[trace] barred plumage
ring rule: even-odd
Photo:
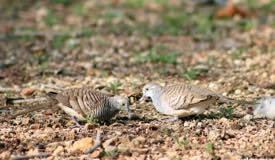
[[[168,86],[163,87],[158,84],[154,83],[149,83],[144,86],[143,91],[143,98],[150,97],[156,110],[162,113],[167,115],[171,115],[179,117],[183,117],[196,114],[199,114],[203,112],[212,105],[217,102],[231,102],[232,100],[216,93],[210,90],[196,86],[193,86],[185,84],[179,84]]]
[[[117,96],[113,97],[110,97],[100,92],[94,90],[90,87],[85,87],[81,88],[77,88],[69,89],[57,94],[49,93],[48,95],[57,101],[60,108],[69,115],[75,117],[79,120],[81,121],[85,120],[85,117],[90,116],[96,119],[102,120],[105,121],[109,120],[116,115],[119,111],[119,110],[123,109],[130,113],[128,98],[124,97]]]

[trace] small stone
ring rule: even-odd
[[[115,142],[119,139],[116,137],[109,139],[105,141],[102,145],[105,150],[106,151],[110,151],[114,149],[115,149]]]
[[[10,151],[2,151],[4,152],[0,153],[0,159],[10,159],[10,155],[11,155]]]
[[[93,158],[98,158],[100,155],[102,151],[98,150],[95,150],[94,152],[90,154],[90,157]]]
[[[30,118],[22,118],[22,124],[25,125],[29,124],[30,120]]]
[[[33,123],[30,127],[31,129],[35,129],[35,130],[40,128],[40,124],[36,123],[34,125]]]
[[[235,94],[241,94],[241,90],[240,89],[236,89],[238,90],[235,90]]]
[[[64,147],[63,146],[59,146],[54,150],[53,155],[55,155],[55,156],[63,152],[64,152]]]
[[[144,137],[140,136],[136,137],[136,138],[132,140],[132,143],[136,146],[137,146],[145,142],[146,140]]]
[[[26,88],[22,89],[22,90],[20,94],[23,96],[28,96],[33,94],[35,90],[31,88]]]
[[[242,119],[246,121],[250,121],[253,117],[253,115],[248,114],[246,115],[242,118]]]
[[[68,149],[70,153],[71,152],[75,152],[79,151],[84,152],[91,147],[92,147],[94,142],[92,138],[88,137],[84,138],[83,138],[77,141]]]

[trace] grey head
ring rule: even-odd
[[[254,116],[267,117],[273,119],[275,118],[275,98],[273,97],[263,97],[256,105],[253,112]]]
[[[113,96],[115,97],[111,97],[111,99],[113,103],[113,105],[116,109],[125,111],[129,111],[129,101],[127,97],[119,96]]]
[[[117,110],[126,111],[128,113],[128,117],[131,118],[132,114],[131,110],[130,109],[130,105],[128,97],[120,96],[113,96],[115,97],[111,97],[111,101],[113,102],[114,106]]]
[[[144,86],[142,91],[143,95],[141,99],[139,100],[141,101],[145,100],[147,98],[151,98],[153,101],[156,97],[157,99],[160,95],[160,91],[161,93],[162,86],[158,85],[160,84],[154,83],[149,83]]]

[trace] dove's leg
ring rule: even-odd
[[[76,118],[77,120],[81,121],[85,121],[85,118],[80,114],[71,108],[64,105],[60,103],[57,105],[65,112],[69,115]]]
[[[85,118],[74,110],[60,103],[57,105],[66,113],[71,116],[71,117],[76,125],[75,125],[70,128],[82,127],[81,123],[80,125],[79,122],[80,121],[85,121]]]
[[[166,118],[161,120],[161,121],[168,122],[173,122],[179,120],[181,118],[189,116],[196,114],[197,113],[192,112],[188,110],[175,110],[173,114],[171,114],[175,117],[170,118]]]
[[[72,116],[71,115],[71,119],[74,121],[75,125],[69,127],[72,129],[75,128],[81,128],[84,126],[80,124],[76,117]]]

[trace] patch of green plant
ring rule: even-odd
[[[224,117],[230,119],[232,119],[234,116],[234,109],[230,106],[226,107],[221,107],[219,110],[219,112],[210,112],[208,115],[209,118],[220,118]]]
[[[228,119],[232,119],[234,115],[233,116],[234,110],[231,106],[227,106],[229,107],[222,107],[220,108],[220,112],[222,116],[228,118]]]
[[[123,19],[124,17],[124,15],[122,11],[121,10],[117,10],[111,9],[113,10],[108,10],[107,12],[103,14],[103,18],[108,22],[109,22],[109,23],[113,21],[113,19],[118,18]]]
[[[209,55],[207,58],[207,64],[210,66],[214,65],[216,62],[216,58],[213,56]]]
[[[214,144],[210,143],[206,143],[205,146],[205,151],[210,154],[213,154],[214,152]]]
[[[43,20],[46,25],[51,26],[52,26],[60,22],[61,18],[60,16],[56,15],[56,13],[52,10],[49,9],[47,14]]]
[[[266,12],[272,12],[270,11],[274,10],[275,2],[275,0],[271,0],[271,1],[261,6],[261,9]]]
[[[72,8],[73,13],[79,16],[83,16],[87,14],[87,10],[86,9],[82,3],[77,3],[73,5]]]
[[[93,117],[94,116],[86,116],[85,119],[86,122],[92,124],[99,124],[103,122],[99,120],[98,119]]]
[[[196,34],[200,34],[204,35],[209,36],[213,33],[214,29],[214,26],[212,18],[208,15],[206,15],[196,14],[191,17],[191,21],[193,21],[194,25],[194,32],[195,30]]]
[[[93,28],[82,28],[81,33],[83,36],[87,37],[91,37],[94,33],[92,29]]]
[[[239,49],[235,49],[231,54],[232,59],[241,59],[241,58],[243,54],[247,49],[243,48],[237,48]]]
[[[116,158],[119,154],[120,152],[118,148],[116,148],[110,151],[105,151],[105,150],[100,153],[100,157],[101,157]]]
[[[130,8],[140,8],[144,7],[144,6],[146,2],[146,0],[126,0],[128,1],[124,1],[122,5],[125,7]]]
[[[122,83],[118,81],[116,81],[111,83],[110,82],[110,87],[112,91],[116,93],[121,87],[122,85]]]
[[[186,147],[189,143],[190,142],[186,139],[188,138],[184,138],[180,140],[179,138],[175,136],[174,138],[173,138],[175,142],[177,145]]]
[[[165,128],[161,128],[160,132],[161,130],[161,134],[162,133],[166,135],[170,135],[171,134],[171,130],[169,128],[163,127]]]
[[[252,19],[245,19],[241,20],[238,24],[239,26],[242,30],[247,31],[251,30],[251,29],[256,27],[257,25],[257,21],[256,21]]]
[[[40,65],[44,64],[48,62],[50,58],[50,55],[48,54],[42,53],[44,54],[35,54],[34,57],[37,62],[38,60],[38,64]]]
[[[177,64],[177,59],[178,53],[176,52],[171,52],[164,54],[159,54],[157,50],[158,50],[158,47],[154,47],[150,49],[148,54],[144,55],[140,54],[135,57],[136,62],[141,63],[149,62],[156,63],[162,62],[163,63],[173,64]]]
[[[70,36],[68,34],[64,34],[62,35],[58,35],[54,36],[51,43],[53,48],[57,49],[63,46],[66,41]]]
[[[182,73],[182,76],[189,80],[193,80],[198,78],[200,76],[205,75],[208,71],[207,69],[199,68],[192,68],[188,69]]]
[[[260,1],[256,0],[245,0],[246,5],[250,8],[253,9],[257,9],[259,7],[259,3],[258,2]]]
[[[68,5],[73,1],[71,0],[50,0],[51,3],[59,4]]]

